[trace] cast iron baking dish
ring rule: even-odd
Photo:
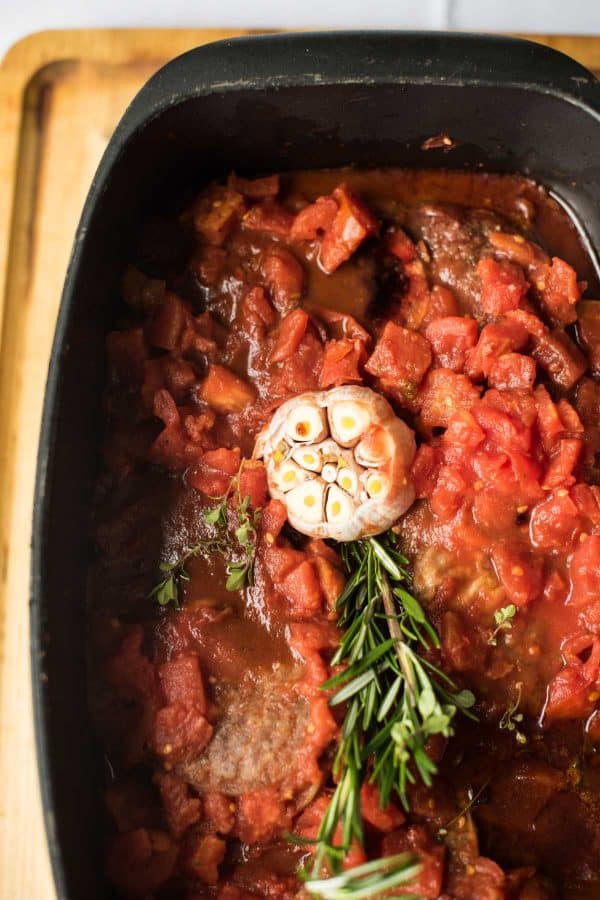
[[[117,307],[119,280],[141,221],[187,187],[231,170],[246,173],[350,164],[470,168],[527,173],[552,190],[572,211],[591,249],[600,245],[600,81],[564,55],[528,42],[490,36],[387,33],[298,34],[254,37],[216,43],[192,51],[168,64],[146,84],[125,114],[101,161],[83,212],[64,289],[48,379],[39,451],[33,532],[31,643],[38,757],[47,833],[59,897],[90,900],[111,895],[101,875],[101,812],[96,791],[103,763],[87,723],[85,687],[85,600],[90,506],[101,432],[104,340]],[[449,133],[461,145],[450,154],[420,149],[424,139],[441,132]]]

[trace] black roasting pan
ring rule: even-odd
[[[92,487],[99,460],[104,339],[117,310],[119,279],[143,220],[190,186],[231,170],[246,173],[350,164],[467,167],[529,174],[547,186],[572,211],[590,248],[600,248],[600,83],[580,65],[551,49],[516,39],[475,35],[378,32],[329,33],[256,36],[219,42],[189,52],[165,66],[142,89],[125,114],[105,152],[83,210],[64,289],[48,377],[38,461],[34,519],[31,595],[31,643],[37,746],[46,828],[58,896],[72,900],[93,900],[111,895],[101,875],[101,809],[97,798],[102,759],[91,734],[86,714],[84,633],[86,568],[91,550],[88,525]],[[420,149],[424,139],[444,131],[461,144],[450,153]]]

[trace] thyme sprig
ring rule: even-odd
[[[215,499],[219,501],[217,505],[203,511],[203,516],[206,523],[215,527],[220,535],[213,539],[202,540],[186,550],[175,562],[163,562],[159,564],[159,569],[164,576],[147,595],[163,607],[171,603],[178,609],[180,605],[179,589],[184,582],[189,581],[189,574],[185,568],[189,560],[203,553],[218,554],[226,557],[226,590],[235,591],[253,583],[257,535],[257,528],[260,518],[260,510],[251,508],[251,497],[241,495],[240,477],[244,464],[243,460],[239,470],[232,478],[224,495]],[[226,532],[229,527],[229,502],[234,497],[236,501],[237,523],[233,533],[238,547],[238,558],[231,557],[232,543],[228,541]]]
[[[364,844],[359,792],[365,782],[377,784],[381,805],[385,807],[396,793],[404,808],[408,808],[407,786],[419,779],[429,787],[438,769],[426,750],[427,740],[436,733],[448,738],[453,732],[452,722],[458,711],[474,718],[470,710],[475,698],[469,691],[458,691],[455,683],[420,652],[439,648],[439,639],[418,601],[409,591],[408,561],[400,552],[395,534],[389,531],[384,536],[342,545],[341,553],[350,578],[337,601],[339,625],[344,631],[339,647],[331,662],[332,666],[344,665],[344,669],[322,685],[323,689],[333,691],[330,705],[347,704],[333,770],[337,784],[320,826],[312,859],[309,884],[319,883],[324,866],[336,877],[353,841]],[[392,864],[386,859],[378,861],[385,867]]]
[[[502,607],[494,612],[494,617],[495,627],[487,643],[492,646],[496,646],[498,634],[503,631],[508,631],[512,630],[512,620],[518,611],[516,605],[511,603],[504,607]]]

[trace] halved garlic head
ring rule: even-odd
[[[377,534],[391,527],[414,501],[415,492],[409,476],[415,453],[414,433],[394,413],[388,402],[380,395],[368,388],[356,386],[345,386],[326,391],[305,393],[282,404],[259,435],[253,456],[264,459],[271,496],[283,502],[287,509],[289,522],[297,530],[309,536],[349,541]]]

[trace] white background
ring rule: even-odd
[[[32,32],[51,28],[160,26],[165,27],[287,27],[410,28],[488,30],[539,33],[600,34],[600,0],[461,0],[340,0],[205,0],[0,0],[0,57],[20,38]]]

